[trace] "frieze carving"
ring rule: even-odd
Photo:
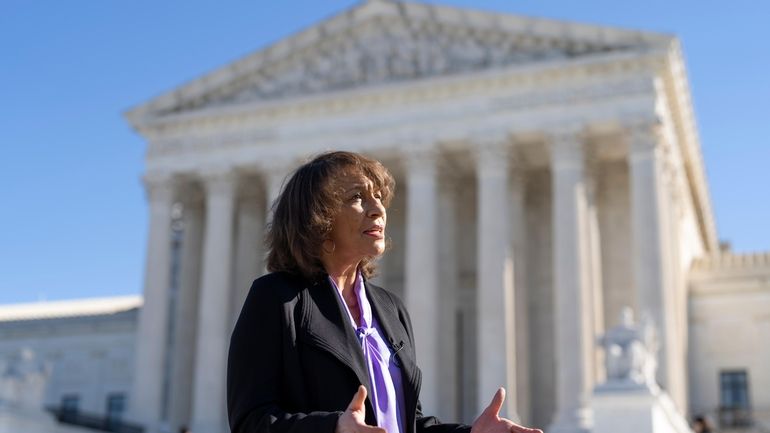
[[[252,145],[265,143],[269,143],[278,136],[273,130],[260,130],[258,131],[206,136],[194,136],[188,139],[178,138],[174,138],[160,139],[153,142],[148,150],[148,157],[154,157],[191,152],[198,154],[208,150],[221,150],[229,148],[237,148],[246,145]]]
[[[572,88],[561,91],[553,91],[553,89],[545,89],[527,92],[516,95],[497,98],[491,101],[492,106],[497,109],[505,109],[512,110],[516,109],[529,110],[545,106],[557,106],[575,104],[603,99],[609,99],[615,97],[624,97],[630,94],[643,93],[649,91],[649,83],[642,80],[624,81],[612,83],[604,83],[600,86],[585,86]]]
[[[263,60],[252,70],[194,100],[189,100],[166,111],[170,113],[189,110],[205,105],[219,105],[258,100],[270,100],[387,83],[491,69],[498,67],[556,59],[567,59],[585,55],[624,50],[634,46],[630,43],[611,43],[598,40],[583,40],[565,35],[546,35],[524,30],[513,31],[497,26],[475,26],[443,21],[436,16],[410,13],[408,7],[400,7],[396,16],[374,16],[364,21],[354,22],[335,31],[324,31],[312,41],[300,47],[284,50],[281,56],[271,55],[269,61]]]

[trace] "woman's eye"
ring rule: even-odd
[[[382,194],[378,192],[379,193],[375,193],[374,196],[375,199],[380,200],[382,199]]]
[[[352,200],[361,200],[363,197],[364,196],[360,193],[357,193],[352,196]]]

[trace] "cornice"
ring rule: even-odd
[[[0,323],[7,322],[40,320],[85,317],[102,317],[106,318],[117,317],[116,315],[137,310],[142,306],[143,297],[135,295],[129,295],[104,298],[97,298],[78,300],[70,300],[4,305],[0,306]]]
[[[669,84],[667,88],[671,94],[669,100],[675,127],[683,157],[687,180],[691,188],[700,230],[707,251],[714,253],[719,250],[717,231],[706,175],[702,152],[691,97],[684,60],[678,40],[674,39],[670,43],[666,62],[661,69],[661,73]]]
[[[770,295],[770,252],[763,252],[738,254],[729,252],[716,255],[707,256],[695,260],[691,267],[688,279],[691,294],[702,295],[710,294],[717,295],[730,295],[742,293],[759,293]]]
[[[695,259],[692,265],[692,270],[701,272],[704,271],[724,271],[747,270],[766,270],[770,273],[770,251],[765,252],[745,253],[740,254],[734,253],[724,253]]]

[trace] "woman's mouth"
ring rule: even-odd
[[[374,226],[364,231],[364,233],[368,236],[373,237],[377,239],[381,239],[384,237],[383,234],[384,228],[381,226]]]

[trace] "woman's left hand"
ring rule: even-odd
[[[505,389],[500,387],[495,394],[490,404],[473,423],[471,433],[506,433],[510,432],[519,433],[543,433],[542,430],[529,428],[518,425],[507,419],[499,417],[499,412],[505,398]]]

